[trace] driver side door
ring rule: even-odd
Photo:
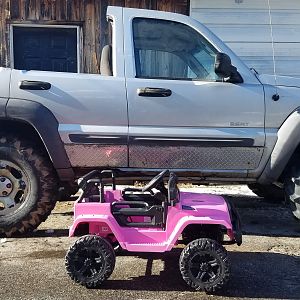
[[[214,71],[214,63],[215,57],[218,52],[197,30],[185,24],[172,20],[153,19],[145,16],[132,18],[132,38],[125,41],[125,49],[133,48],[132,64],[135,69],[126,68],[126,80],[128,103],[129,129],[129,166],[133,168],[154,169],[166,168],[184,170],[196,170],[204,173],[225,174],[229,172],[238,173],[239,177],[247,175],[248,170],[256,169],[262,156],[265,138],[264,129],[264,96],[262,87],[260,83],[255,84],[251,83],[233,84],[220,80]]]

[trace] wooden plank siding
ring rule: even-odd
[[[10,24],[18,24],[27,23],[46,25],[79,25],[82,29],[82,44],[81,71],[87,73],[99,73],[101,50],[108,40],[108,29],[106,21],[106,9],[108,5],[138,8],[154,9],[158,10],[176,12],[184,14],[189,14],[189,0],[126,0],[0,0],[0,66],[11,67],[10,48],[10,43],[9,39],[10,33]]]

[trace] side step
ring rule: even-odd
[[[128,251],[139,252],[165,252],[167,249],[169,245],[166,243],[143,243],[137,244],[125,243],[126,247],[126,248]]]

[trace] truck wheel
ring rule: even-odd
[[[213,240],[205,238],[201,238],[193,241],[185,247],[181,254],[179,263],[180,271],[185,282],[191,287],[196,290],[205,291],[209,293],[215,292],[223,287],[228,281],[230,273],[229,268],[229,262],[227,252],[223,246]]]
[[[65,264],[68,275],[76,282],[89,288],[93,288],[101,285],[104,281],[110,277],[114,269],[116,259],[114,251],[110,243],[106,240],[98,236],[92,235],[87,235],[78,239],[69,249],[66,255]]]
[[[297,167],[292,167],[288,173],[289,175],[286,177],[284,186],[286,198],[288,201],[290,205],[293,214],[299,221],[300,219],[300,170],[297,171]]]
[[[257,183],[251,183],[253,184],[248,184],[249,189],[258,196],[261,197],[270,202],[276,203],[283,202],[285,199],[284,190],[281,188],[273,184],[266,185],[262,185]]]
[[[22,139],[14,136],[6,137],[0,133],[0,235],[10,236],[14,234],[22,234],[29,232],[38,227],[41,222],[45,221],[48,216],[55,205],[57,186],[57,178],[54,170],[48,158],[39,151],[33,143],[26,142]]]

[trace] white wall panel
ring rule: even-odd
[[[262,9],[263,10],[243,9],[204,9],[193,9],[192,17],[206,24],[260,24],[269,25],[269,14],[268,10]],[[300,25],[300,9],[290,10],[285,9],[277,10],[272,9],[272,20],[274,24],[291,25]]]
[[[230,8],[235,9],[242,9],[240,8],[249,9],[258,9],[256,10],[264,9],[268,9],[268,0],[191,0],[191,4],[190,6],[192,9],[197,8],[207,8],[226,9]],[[292,9],[299,8],[299,0],[270,0],[270,2],[272,9]]]
[[[273,73],[271,34],[268,5],[268,0],[191,0],[190,7],[190,12],[191,16],[206,25],[216,34],[228,44],[244,61],[248,66],[253,67],[262,73]],[[277,74],[300,77],[300,0],[270,0],[273,29],[274,44]]]

